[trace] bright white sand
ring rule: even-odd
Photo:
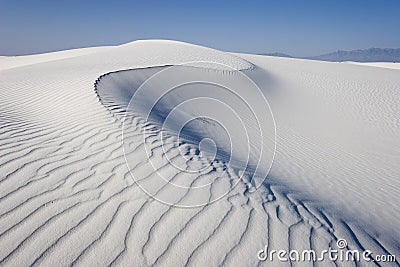
[[[400,63],[384,62],[345,62],[351,64],[355,64],[365,66],[377,67],[390,69],[394,69],[399,70],[400,68]]]
[[[113,47],[108,47],[96,47],[75,49],[55,52],[41,54],[22,56],[0,56],[0,70],[4,69],[8,69],[18,67],[35,64],[45,62],[57,60],[70,58],[94,53],[102,51],[107,51]]]
[[[400,186],[400,116],[400,76],[394,70],[335,63],[239,54],[230,54],[198,46],[172,41],[139,41],[115,47],[85,49],[77,53],[70,51],[14,58],[0,57],[0,68],[0,265],[21,266],[36,264],[48,266],[86,265],[173,266],[191,265],[200,266],[254,266],[258,265],[257,252],[267,246],[269,250],[310,249],[321,251],[341,237],[347,240],[349,249],[370,250],[375,254],[399,254]],[[207,86],[189,87],[166,96],[146,121],[149,104],[154,104],[164,89],[186,80],[213,82],[233,87],[261,119],[259,129],[247,108],[231,94]],[[222,152],[229,148],[222,128],[206,119],[185,129],[183,139],[178,141],[179,124],[197,116],[214,116],[228,129],[235,149],[231,154],[234,162],[228,165],[225,153],[218,153],[214,160],[210,144],[204,151],[195,144],[204,137],[211,137]],[[203,100],[207,96],[231,106],[238,113],[248,131],[250,152],[239,123],[225,106]],[[254,182],[246,173],[240,181],[242,163],[248,158],[250,166],[255,166],[262,150],[262,159]],[[180,208],[164,204],[146,195],[142,188],[150,190],[155,199],[180,205],[194,205],[222,198],[210,205],[193,208]],[[140,87],[148,77],[167,67],[146,68],[189,63],[166,72]],[[254,86],[241,78],[243,73],[249,76],[258,86],[270,105],[274,119]],[[194,96],[197,101],[178,108],[170,119],[166,116],[175,107]],[[158,175],[182,186],[179,190],[159,182]],[[273,159],[272,169],[262,186],[252,193],[253,188],[262,182],[262,173],[268,170]],[[184,188],[207,184],[203,192]],[[265,262],[271,266],[289,266],[288,262],[278,263]],[[276,125],[276,152],[274,156],[274,121]],[[201,167],[205,167],[204,173],[187,172]],[[159,131],[166,121],[169,131]],[[333,262],[324,262],[322,266],[334,266]],[[347,262],[336,262],[340,266],[350,266]],[[193,63],[193,61],[211,61],[215,63]],[[135,183],[127,167],[139,182]],[[263,143],[258,139],[261,131]],[[125,118],[126,109],[131,115]]]

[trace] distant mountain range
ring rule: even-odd
[[[270,53],[260,54],[261,55],[271,56],[278,57],[284,57],[293,58],[293,56],[283,53],[277,52],[272,52],[274,53]]]
[[[305,59],[312,59],[317,60],[341,62],[342,61],[370,62],[400,62],[400,48],[395,49],[389,48],[372,48],[368,49],[364,49],[348,51],[339,50],[335,52],[321,55],[312,57],[308,57]],[[281,57],[294,57],[283,53],[273,53],[263,54],[265,55]]]

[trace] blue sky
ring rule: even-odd
[[[145,1],[60,1],[36,1],[0,0],[0,55],[16,55],[37,53],[82,47],[120,44],[139,39],[169,39],[185,41],[228,51],[255,53],[272,52],[282,52],[297,56],[310,56],[338,50],[360,49],[373,47],[392,48],[400,48],[400,1],[396,0],[319,0],[291,1],[287,0],[265,1],[155,1],[151,0]]]

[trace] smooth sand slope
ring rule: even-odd
[[[139,41],[119,46],[88,49],[22,57],[17,60],[0,56],[0,265],[9,266],[107,266],[185,266],[314,266],[311,262],[258,261],[259,250],[322,250],[335,247],[338,239],[347,239],[345,250],[372,250],[372,259],[381,254],[399,254],[400,178],[400,76],[399,70],[296,59],[226,53],[203,47],[174,41]],[[327,261],[314,263],[318,266],[398,266],[398,262],[387,263]]]
[[[360,65],[365,66],[378,67],[382,68],[395,69],[399,70],[400,68],[400,63],[382,62],[347,62],[347,63]]]

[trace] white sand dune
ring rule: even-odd
[[[46,266],[121,266],[259,266],[313,266],[312,262],[259,262],[257,255],[260,250],[322,250],[334,247],[338,239],[347,239],[346,250],[372,250],[372,257],[383,254],[399,254],[400,186],[400,101],[399,97],[400,77],[397,70],[313,61],[227,53],[180,42],[156,40],[135,42],[119,46],[19,57],[18,61],[7,57],[0,57],[0,265],[9,266],[41,265]],[[314,264],[318,266],[399,266],[399,261],[390,263],[325,261]],[[193,120],[185,129],[179,127]],[[165,92],[175,85],[176,90]],[[228,94],[223,85],[231,89]],[[193,86],[188,81],[199,82]]]
[[[394,69],[399,70],[400,68],[400,63],[384,62],[345,62],[351,64],[355,64],[365,66],[377,67],[381,68]]]
[[[88,54],[95,53],[101,51],[106,51],[114,47],[109,47],[103,46],[105,47],[97,47],[83,48],[54,52],[41,54],[22,56],[4,56],[0,57],[0,70],[4,69],[8,69],[18,67],[35,64],[45,62],[75,57]]]

